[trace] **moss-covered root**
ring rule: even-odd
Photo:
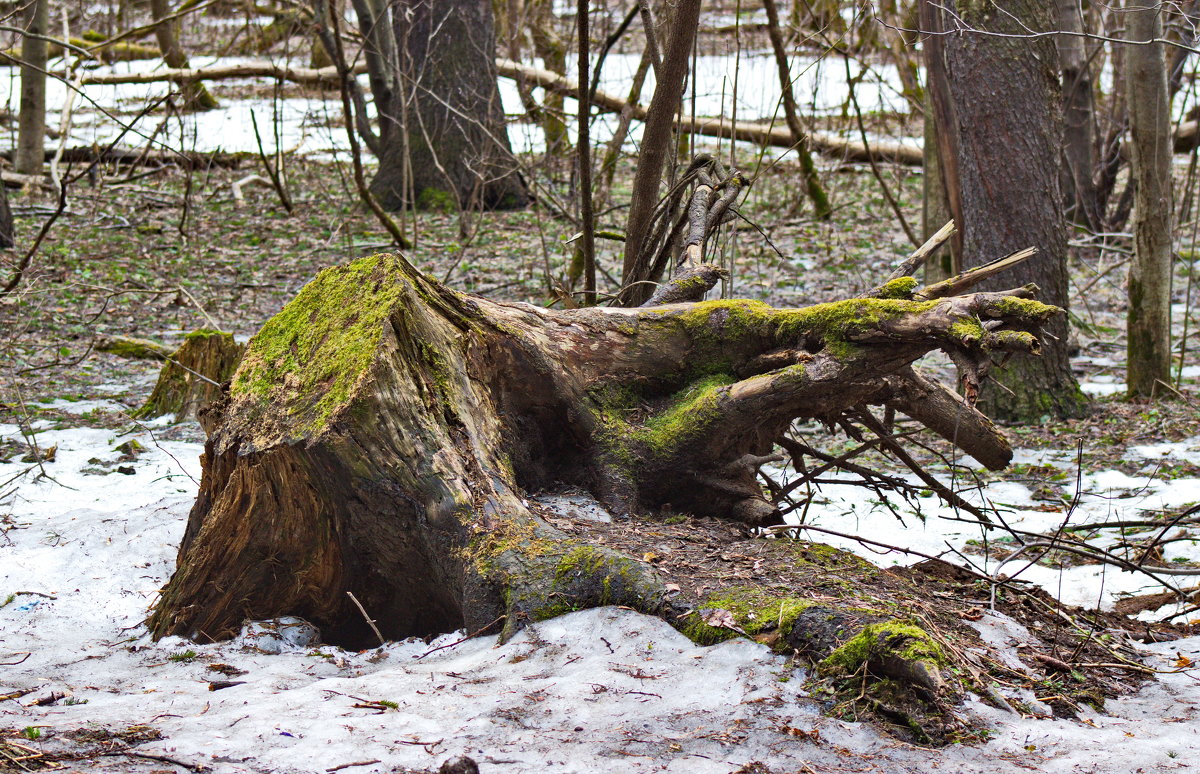
[[[836,649],[819,664],[820,672],[830,675],[851,675],[864,671],[879,677],[888,677],[923,688],[936,695],[945,685],[940,670],[947,665],[946,656],[938,644],[922,629],[909,623],[894,619],[867,625],[855,636]]]
[[[653,615],[670,614],[672,607],[667,589],[655,571],[646,563],[611,549],[582,543],[539,523],[509,529],[506,534],[490,534],[470,547],[475,569],[484,585],[491,587],[500,604],[496,606],[503,617],[502,638],[507,639],[529,623],[549,619],[571,611],[609,605],[618,605]]]
[[[231,378],[242,357],[243,346],[235,342],[233,335],[209,329],[200,329],[186,336],[183,344],[167,358],[151,396],[134,415],[138,417],[153,417],[169,414],[174,414],[174,421],[179,422],[195,415],[198,410],[221,395],[220,385]]]

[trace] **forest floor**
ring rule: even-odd
[[[531,741],[548,723],[563,722],[583,699],[554,692],[552,675],[569,675],[574,653],[599,674],[579,686],[622,682],[623,700],[608,708],[656,723],[653,713],[628,703],[667,692],[646,685],[669,674],[682,681],[693,661],[719,662],[708,674],[741,698],[763,690],[756,700],[775,711],[797,701],[793,690],[779,680],[780,663],[759,652],[721,645],[705,652],[673,638],[654,623],[617,617],[602,625],[592,613],[579,630],[542,626],[500,652],[512,664],[528,661],[531,684],[519,707],[508,708],[508,731],[516,734],[503,749],[485,749],[496,738],[460,729],[476,748],[443,741],[429,748],[431,737],[381,742],[386,726],[368,728],[361,718],[386,709],[396,693],[419,689],[397,682],[386,688],[371,679],[384,679],[371,655],[296,647],[287,661],[273,661],[245,643],[193,649],[184,641],[150,645],[139,631],[144,605],[172,567],[174,538],[198,473],[195,458],[204,435],[193,421],[174,425],[134,422],[128,414],[144,402],[157,375],[157,364],[93,351],[101,336],[134,336],[176,345],[192,329],[214,326],[246,339],[320,270],[388,247],[378,224],[356,204],[347,166],[294,159],[288,163],[294,213],[285,212],[273,190],[247,187],[243,205],[232,194],[231,184],[260,170],[251,159],[239,168],[184,172],[172,167],[106,175],[92,187],[81,181],[53,226],[18,293],[0,301],[0,521],[21,571],[1,574],[0,594],[89,582],[82,576],[101,571],[93,559],[76,572],[56,560],[52,571],[21,564],[35,561],[35,550],[71,543],[72,508],[87,508],[88,537],[74,542],[94,554],[126,536],[143,555],[138,567],[98,591],[131,598],[86,631],[62,640],[97,661],[95,679],[52,644],[53,632],[69,625],[84,603],[0,606],[0,627],[9,626],[0,659],[7,651],[37,651],[21,679],[42,679],[49,694],[73,684],[73,696],[84,697],[82,684],[124,697],[104,716],[105,699],[92,698],[107,740],[84,739],[98,768],[136,764],[101,762],[100,741],[118,753],[146,743],[130,730],[145,719],[131,695],[138,680],[120,670],[143,670],[146,689],[180,697],[153,705],[159,718],[208,713],[207,681],[197,676],[235,658],[258,677],[251,697],[283,713],[227,733],[223,722],[238,723],[238,703],[222,698],[209,718],[187,731],[168,720],[144,724],[173,745],[154,747],[143,771],[204,752],[206,733],[223,739],[209,764],[218,770],[315,770],[313,746],[289,741],[304,735],[332,746],[315,759],[331,772],[342,764],[374,759],[415,766],[422,759],[396,755],[406,745],[422,749],[430,763],[456,750],[482,749],[499,770],[527,771],[537,760],[554,764],[555,746]],[[1007,428],[1019,450],[1016,465],[994,477],[971,472],[1020,510],[1041,513],[1051,521],[1114,510],[1115,497],[1164,521],[1200,502],[1200,412],[1194,402],[1200,359],[1183,335],[1195,322],[1189,319],[1189,263],[1179,262],[1177,326],[1184,344],[1179,395],[1150,405],[1123,401],[1123,254],[1084,247],[1072,251],[1073,308],[1078,351],[1073,362],[1084,388],[1096,397],[1088,418]],[[712,252],[733,274],[731,297],[749,297],[788,307],[843,298],[873,286],[912,248],[881,194],[877,180],[863,167],[829,167],[825,172],[836,201],[831,222],[814,222],[795,199],[795,172],[788,163],[765,163],[742,213],[747,217]],[[708,726],[674,705],[672,733],[644,734],[657,747],[636,753],[628,727],[586,744],[562,740],[565,764],[552,770],[589,771],[588,756],[611,761],[616,749],[648,771],[922,770],[922,755],[844,723],[720,716],[720,695],[702,713]],[[564,281],[573,227],[541,210],[489,214],[423,213],[406,216],[416,246],[404,252],[417,267],[460,291],[546,304],[549,286]],[[945,622],[945,629],[974,647],[993,637],[1060,659],[1064,650],[1089,662],[1107,662],[1114,652],[1075,625],[1061,627],[1064,613],[1031,589],[1041,586],[1076,604],[1099,599],[1094,570],[1052,556],[1029,570],[1031,594],[999,602],[1011,619],[984,614],[960,578],[921,577],[918,570],[856,578],[856,594],[881,598]],[[1021,684],[1048,712],[1077,719],[1077,730],[1034,731],[980,704],[981,722],[999,728],[1005,742],[988,746],[990,753],[947,754],[937,760],[950,771],[998,771],[1003,760],[1050,770],[1133,770],[1136,746],[1122,747],[1124,758],[1103,759],[1069,751],[1072,734],[1087,728],[1118,728],[1087,707],[1132,692],[1148,675],[1136,670],[1078,670],[1065,676],[1047,670],[1047,684]],[[641,555],[659,551],[658,565],[684,586],[727,579],[733,563],[754,566],[755,540],[725,524],[635,523],[625,530],[559,516],[559,525]],[[1105,613],[1070,609],[1067,616],[1096,616],[1102,631],[1122,625],[1144,641],[1172,640],[1190,634],[1186,604],[1155,613],[1144,597],[1157,590],[1101,578]],[[849,514],[861,533],[942,554],[946,534],[932,529],[923,537],[871,519],[892,519],[860,489],[829,487],[815,500],[825,507],[824,526]],[[62,716],[63,696],[42,709],[3,700],[16,673],[0,671],[0,726],[11,723],[9,739],[28,748],[47,728],[45,743],[71,720]],[[330,689],[360,702],[349,735],[336,741],[316,714],[291,729],[279,718],[294,717],[305,692],[328,702]],[[604,624],[624,636],[668,644],[658,672],[647,664],[661,656],[623,651],[611,659],[636,665],[615,675],[605,658],[586,651],[588,637],[604,639]],[[1126,721],[1136,712],[1181,714],[1192,699],[1178,673],[1161,677],[1168,688],[1145,688],[1122,706]],[[423,679],[471,673],[483,684],[507,679],[490,662],[484,645],[459,646]],[[6,489],[32,433],[61,449],[47,480]],[[28,191],[12,199],[21,245],[56,206],[50,193]],[[139,493],[131,496],[111,447],[129,437],[149,437]],[[920,212],[920,173],[903,168],[885,168],[885,179],[906,213]],[[1157,561],[1164,567],[1195,567],[1199,553],[1190,527],[1179,527]],[[1187,667],[1200,642],[1182,640],[1178,654],[1159,646],[1156,668]],[[1197,752],[1197,742],[1160,739],[1162,768]],[[36,541],[19,514],[56,512],[56,524],[39,525]],[[424,642],[384,648],[381,659],[418,656]],[[613,243],[601,243],[601,262],[610,276],[620,272]],[[763,734],[801,740],[810,746],[784,754]],[[1141,618],[1123,622],[1112,611],[1120,592],[1135,600],[1124,607]],[[70,763],[76,747],[51,747],[41,761]],[[123,627],[131,628],[122,656],[99,655],[104,641],[110,651]],[[932,518],[942,513],[925,498],[907,504],[910,513]],[[457,721],[449,702],[429,711],[452,732]],[[1014,736],[1044,733],[1055,742],[1028,742],[1023,749]],[[996,549],[955,543],[964,555],[981,556]],[[880,455],[866,457],[874,466],[896,471],[896,463]],[[620,227],[623,209],[602,215],[602,225]],[[280,686],[299,689],[287,701],[271,703]],[[549,637],[561,645],[538,657],[530,655]],[[932,457],[922,456],[939,475],[957,475]],[[306,667],[303,660],[317,651],[327,669]],[[688,723],[711,736],[697,749]],[[1147,691],[1167,692],[1145,707],[1137,704]],[[853,563],[829,568],[838,577],[853,575]],[[530,719],[530,705],[560,720]],[[671,745],[684,744],[697,757],[677,756]],[[1153,618],[1180,613],[1173,623],[1152,625]],[[830,594],[830,588],[804,588],[810,595]],[[822,732],[837,740],[820,751]],[[1136,539],[1125,540],[1124,550],[1137,552]],[[931,360],[929,368],[944,372],[945,365]]]

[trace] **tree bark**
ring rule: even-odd
[[[405,0],[390,11],[392,40],[386,45],[395,46],[398,71],[373,74],[372,85],[380,117],[381,152],[379,169],[370,190],[387,210],[411,206],[506,209],[525,207],[529,197],[511,151],[496,79],[494,31],[491,4],[486,0]],[[388,67],[388,56],[368,58],[368,67]],[[389,16],[379,15],[373,24],[383,38],[381,25]],[[389,84],[382,100],[379,84]]]
[[[21,47],[21,98],[18,120],[18,139],[14,162],[16,172],[24,174],[42,174],[45,138],[47,41],[32,35],[45,36],[49,33],[49,0],[31,0],[25,10],[25,29],[32,34],[23,37]]]
[[[1069,34],[1059,35],[1056,41],[1062,75],[1064,130],[1066,167],[1064,177],[1066,202],[1070,216],[1073,221],[1094,231],[1103,230],[1103,220],[1094,178],[1097,169],[1094,124],[1093,85],[1083,33],[1083,20],[1078,0],[1057,0],[1058,28]]]
[[[1171,383],[1170,372],[1172,253],[1172,204],[1170,111],[1164,51],[1161,42],[1148,45],[1129,45],[1125,52],[1125,76],[1128,84],[1137,86],[1128,90],[1134,196],[1134,258],[1129,270],[1127,328],[1127,383],[1130,397],[1153,397]],[[1125,13],[1128,41],[1144,41],[1162,37],[1162,3],[1128,3]]]
[[[7,249],[15,246],[15,230],[12,215],[7,196],[7,188],[2,184],[0,184],[0,249]]]
[[[942,5],[925,0],[924,14],[933,17],[934,28],[954,32],[934,39],[932,69],[945,77],[931,78],[942,164],[951,211],[960,227],[963,266],[976,265],[1024,245],[1039,244],[1041,253],[1005,278],[1040,286],[1051,304],[1066,307],[1068,300],[1066,227],[1062,214],[1061,180],[1063,128],[1057,52],[1052,37],[1028,39],[1028,32],[1054,30],[1053,5],[1031,0],[1016,0],[998,8],[994,2],[958,2]],[[989,415],[1014,422],[1080,415],[1087,403],[1071,372],[1067,355],[1068,331],[1065,317],[1052,321],[1041,359],[1018,358],[992,375],[998,385],[985,384],[981,400]],[[1001,35],[973,34],[976,29]]]
[[[698,27],[700,6],[699,0],[680,0],[671,19],[671,29],[661,63],[656,72],[656,85],[647,113],[633,186],[627,223],[622,278],[623,288],[620,298],[623,304],[636,306],[647,300],[653,291],[650,284],[652,256],[643,249],[647,241],[653,213],[659,201],[664,170],[672,155],[672,128],[683,97],[683,90],[689,69],[689,60]]]
[[[911,279],[886,284],[879,298],[852,299],[800,309],[775,309],[750,300],[558,311],[458,294],[423,277],[399,255],[378,255],[323,272],[252,339],[224,399],[207,412],[203,481],[180,549],[179,564],[149,623],[156,636],[179,634],[206,640],[231,636],[245,620],[297,614],[319,625],[328,642],[362,645],[373,637],[346,592],[354,593],[387,638],[503,626],[507,630],[579,607],[616,603],[661,616],[685,630],[696,623],[695,600],[671,596],[648,561],[568,537],[531,511],[524,493],[565,486],[587,489],[617,515],[663,508],[760,525],[779,518],[754,476],[777,438],[798,416],[835,421],[842,411],[886,404],[927,424],[989,467],[1003,467],[1012,453],[1002,435],[971,405],[911,371],[910,363],[932,348],[976,355],[1037,348],[1036,330],[1061,311],[1030,299],[1030,289],[943,297],[963,284],[917,289]]]
[[[828,219],[832,212],[828,198],[818,176],[809,146],[808,137],[801,123],[792,87],[792,81],[778,16],[777,6],[773,0],[763,0],[768,19],[768,32],[778,69],[786,123],[791,133],[795,150],[798,156],[805,187],[808,197],[813,204],[815,218]]]
[[[153,18],[157,21],[154,32],[165,63],[172,69],[189,69],[188,58],[179,41],[179,20],[166,19],[172,14],[169,0],[151,0],[151,10]],[[202,82],[194,80],[180,82],[184,100],[183,109],[192,111],[209,110],[219,107],[217,100],[211,96]]]

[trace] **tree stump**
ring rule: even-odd
[[[187,335],[182,345],[167,357],[151,395],[145,404],[135,412],[134,417],[145,418],[173,414],[175,423],[197,415],[201,408],[222,395],[221,384],[229,380],[241,359],[243,346],[235,342],[232,334],[201,328]],[[145,349],[148,343],[134,341]]]
[[[568,536],[531,511],[524,493],[567,486],[589,490],[616,515],[664,508],[764,525],[779,519],[754,476],[777,438],[796,418],[832,419],[848,407],[887,404],[925,423],[991,468],[1004,467],[1012,453],[1000,432],[961,397],[913,372],[910,363],[931,349],[946,348],[962,363],[994,351],[1036,351],[1038,326],[1060,311],[1031,299],[1034,288],[936,298],[935,288],[962,290],[952,283],[919,290],[911,277],[886,284],[878,295],[790,310],[743,300],[559,311],[459,294],[424,277],[400,256],[383,254],[324,271],[254,336],[226,393],[212,409],[200,491],[190,516],[176,569],[149,622],[155,636],[182,635],[206,641],[233,636],[244,620],[299,615],[321,627],[326,642],[365,647],[375,638],[347,593],[352,593],[388,639],[458,630],[516,630],[526,622],[589,606],[617,604],[664,617],[685,631],[698,632],[698,601],[670,593],[649,561]]]

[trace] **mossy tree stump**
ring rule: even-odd
[[[210,329],[200,329],[187,335],[182,345],[168,356],[149,399],[134,415],[145,418],[173,414],[176,423],[197,415],[200,409],[222,395],[221,384],[229,380],[237,367],[242,355],[243,346],[235,342],[233,335]]]
[[[945,348],[962,361],[995,350],[1036,349],[1035,331],[1058,310],[1031,299],[1032,289],[941,297],[911,281],[887,284],[886,298],[860,298],[790,310],[745,300],[558,311],[460,294],[426,279],[400,256],[385,253],[324,271],[252,339],[224,399],[208,413],[213,425],[203,460],[203,481],[183,539],[177,568],[149,622],[155,636],[180,635],[206,640],[229,637],[247,620],[299,614],[321,627],[326,641],[362,647],[375,639],[347,593],[352,593],[389,639],[449,631],[517,630],[523,623],[590,606],[615,604],[662,616],[698,639],[712,639],[697,611],[705,601],[671,593],[648,561],[565,534],[532,512],[524,493],[567,486],[589,490],[616,515],[664,508],[762,525],[779,519],[754,477],[778,436],[797,418],[831,419],[850,407],[884,404],[920,420],[993,469],[1004,466],[1011,453],[1002,435],[968,403],[913,371],[910,364],[930,349]],[[765,584],[760,592],[778,609],[781,595]]]

